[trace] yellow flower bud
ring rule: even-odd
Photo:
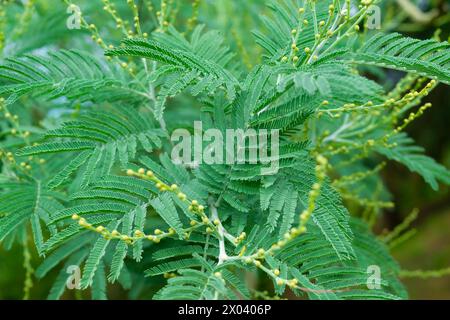
[[[144,235],[142,231],[138,230],[137,229],[134,233],[135,236],[138,237],[143,237]]]

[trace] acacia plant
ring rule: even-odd
[[[391,299],[408,298],[400,279],[403,271],[390,254],[390,246],[405,239],[416,212],[392,232],[375,235],[372,228],[385,211],[395,206],[380,176],[386,161],[397,161],[424,178],[433,189],[450,182],[450,172],[432,159],[404,132],[408,125],[432,106],[423,100],[439,84],[450,85],[450,45],[446,40],[420,40],[368,28],[374,6],[383,2],[374,0],[291,0],[267,1],[268,10],[257,1],[237,1],[242,8],[229,17],[231,25],[244,28],[229,28],[221,15],[235,2],[106,0],[76,1],[30,0],[25,3],[3,0],[0,6],[1,49],[0,82],[0,156],[0,242],[7,249],[17,243],[24,247],[26,272],[25,297],[31,296],[33,283],[58,270],[48,298],[59,299],[67,290],[68,271],[81,267],[79,290],[90,288],[91,295],[80,290],[79,297],[107,299],[109,285],[116,283],[129,291],[129,298],[184,299],[224,299],[279,298],[288,292],[311,299]],[[176,143],[170,137],[176,129],[194,130],[194,121],[202,121],[203,129],[279,130],[279,171],[263,175],[263,159],[250,163],[175,163],[171,155]],[[399,70],[402,78],[393,89],[371,80],[378,68]],[[32,264],[34,251],[41,257],[40,265]],[[257,25],[255,32],[244,27],[249,25]],[[214,27],[227,31],[223,37]]]

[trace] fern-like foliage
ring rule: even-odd
[[[44,253],[44,226],[49,223],[53,211],[62,209],[61,199],[61,195],[50,192],[41,181],[19,181],[11,179],[2,179],[1,192],[1,205],[0,210],[3,214],[1,218],[0,241],[12,241],[18,235],[18,231],[24,228],[28,222],[31,224],[33,237],[37,249],[40,255]],[[56,228],[49,228],[49,232],[52,234],[56,233]]]
[[[80,289],[91,288],[90,299],[108,299],[108,283],[118,283],[134,298],[177,299],[250,299],[259,297],[256,287],[246,282],[248,273],[259,272],[272,296],[282,297],[288,292],[311,299],[403,299],[409,297],[399,278],[401,268],[371,228],[392,202],[380,174],[382,167],[381,158],[402,163],[437,190],[440,184],[450,184],[450,171],[432,159],[404,133],[408,125],[431,106],[421,102],[438,83],[450,84],[450,54],[448,42],[410,39],[399,34],[357,34],[368,12],[368,4],[350,0],[353,9],[346,8],[348,1],[268,1],[268,15],[261,18],[259,29],[245,43],[252,42],[260,56],[250,62],[237,32],[233,44],[207,24],[195,26],[196,16],[187,25],[177,24],[176,11],[143,12],[131,2],[123,6],[109,4],[104,8],[119,28],[111,31],[108,23],[101,28],[87,20],[96,17],[104,20],[93,0],[86,6],[91,15],[82,15],[80,37],[68,37],[54,51],[52,37],[7,48],[0,64],[0,159],[0,243],[9,249],[16,241],[25,246],[32,241],[43,260],[33,275],[39,279],[55,273],[48,299],[60,299],[67,291],[68,269],[82,267]],[[225,138],[230,130],[245,134],[242,154],[250,155],[261,147],[251,141],[260,132],[277,132],[264,144],[270,161],[259,152],[252,161],[204,161],[194,159],[183,164],[172,157],[180,142],[172,139],[178,128],[189,134],[214,132]],[[366,74],[378,66],[408,73],[395,88],[388,89]],[[182,151],[211,152],[212,139],[200,139]],[[382,276],[371,287],[369,271],[375,266]],[[46,30],[45,23],[37,23],[44,11],[37,11],[30,25]],[[225,144],[219,145],[213,154],[229,155]],[[128,23],[121,19],[131,13],[135,16]],[[359,65],[370,65],[371,69],[358,70]],[[276,162],[276,171],[266,171]],[[93,42],[83,36],[89,32]],[[25,7],[24,20],[30,15]],[[388,239],[397,237],[395,230]]]
[[[76,50],[61,50],[61,51],[49,53],[48,57],[30,54],[19,57],[6,59],[0,67],[0,79],[2,86],[0,94],[8,96],[8,104],[12,103],[23,95],[43,96],[47,99],[55,99],[61,97],[65,97],[72,100],[109,101],[123,100],[128,101],[147,99],[145,92],[134,83],[130,77],[102,61],[84,52]]]
[[[141,118],[123,107],[116,107],[111,110],[90,111],[82,115],[78,119],[64,123],[61,128],[47,131],[44,137],[45,141],[38,145],[24,148],[18,154],[22,156],[40,155],[50,153],[73,152],[75,156],[49,183],[49,187],[54,188],[65,182],[78,168],[82,173],[83,178],[79,182],[81,186],[86,186],[90,180],[110,173],[111,169],[118,160],[124,168],[128,165],[130,158],[134,158],[138,149],[143,149],[149,152],[161,146],[161,137],[164,133],[155,127],[150,118]],[[98,174],[92,175],[93,170]]]
[[[299,28],[301,31],[301,36],[296,38],[295,44],[299,47],[312,47],[314,43],[315,31],[315,27],[313,23],[303,24],[303,20],[312,21],[313,18],[318,21],[325,20],[328,16],[328,9],[329,3],[323,2],[318,2],[314,12],[309,10],[304,13],[301,20],[299,20],[298,10],[299,8],[297,1],[285,0],[281,1],[268,1],[267,6],[269,7],[271,15],[261,17],[266,30],[257,30],[253,31],[256,38],[256,42],[266,50],[267,54],[266,56],[269,61],[279,60],[290,52],[292,43],[292,38],[291,36],[292,30]],[[303,59],[307,55],[303,53]]]
[[[450,184],[450,172],[443,166],[439,164],[433,159],[423,154],[424,149],[418,146],[414,145],[414,141],[405,134],[401,134],[392,139],[395,146],[388,148],[379,147],[378,152],[390,159],[404,164],[408,169],[421,175],[424,179],[434,190],[438,190],[440,181],[445,184]]]
[[[350,58],[354,63],[372,65],[415,73],[427,77],[432,78],[450,85],[450,43],[433,40],[429,40],[423,41],[402,36],[401,34],[391,33],[393,34],[378,34],[372,37],[356,52]]]
[[[224,66],[228,64],[231,57],[226,48],[221,48],[221,40],[217,37],[215,33],[210,33],[200,36],[202,28],[198,28],[194,32],[190,43],[183,39],[179,33],[172,29],[170,38],[163,40],[128,39],[124,40],[121,47],[107,51],[106,54],[112,56],[135,56],[150,59],[164,64],[163,71],[164,76],[170,75],[170,80],[164,84],[157,98],[155,106],[155,116],[159,121],[162,117],[167,98],[173,97],[191,86],[191,92],[194,96],[203,92],[212,93],[220,87],[224,87],[230,100],[233,100],[236,94],[237,79]],[[176,44],[175,41],[181,38],[183,42]],[[206,50],[210,47],[217,47],[213,50]]]

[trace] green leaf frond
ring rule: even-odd
[[[111,64],[94,57],[86,52],[75,50],[62,50],[48,53],[48,56],[34,55],[29,54],[13,58],[7,58],[0,67],[0,94],[8,97],[8,104],[12,104],[24,95],[31,95],[37,97],[43,97],[48,100],[53,100],[63,96],[72,101],[91,101],[95,102],[104,101],[116,101],[121,100],[127,102],[149,100],[141,86],[128,75]]]

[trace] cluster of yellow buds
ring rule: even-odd
[[[334,4],[330,4],[328,8],[328,11],[330,16],[334,14],[335,10],[335,8]]]
[[[351,0],[345,0],[346,2],[345,7],[342,8],[340,13],[342,17],[344,17],[345,20],[349,20],[350,19],[351,9],[350,11],[351,5]]]
[[[154,11],[154,7],[152,1],[150,0],[144,0],[145,6],[150,14],[151,13]]]
[[[20,168],[21,167],[29,171],[32,169],[32,162],[34,162],[41,165],[46,163],[46,160],[42,158],[32,157],[34,156],[29,156],[28,158],[28,162],[24,161],[23,160],[20,164]]]
[[[17,125],[19,120],[19,116],[18,115],[14,115],[10,112],[9,111],[6,105],[5,100],[3,97],[0,97],[0,111],[4,112],[3,113],[4,118],[8,120],[12,123]]]
[[[198,20],[200,0],[194,0],[192,3],[193,13],[191,17],[187,20],[188,30],[192,30],[195,26]]]
[[[374,168],[370,170],[358,172],[349,175],[343,176],[338,179],[334,180],[332,184],[334,186],[338,188],[360,181],[379,172],[383,169],[384,169],[387,163],[384,160],[383,162],[379,164]]]
[[[0,159],[4,156],[8,162],[13,163],[15,162],[15,160],[14,156],[12,152],[8,152],[2,151],[0,149]]]
[[[410,113],[408,117],[404,119],[401,125],[397,125],[398,119],[404,115],[405,111],[420,103],[437,84],[436,80],[432,80],[424,85],[423,78],[416,79],[408,77],[407,81],[395,89],[384,102],[376,105],[371,100],[362,105],[358,105],[351,103],[345,104],[343,107],[331,109],[329,108],[320,110],[317,115],[320,117],[325,113],[334,118],[339,118],[343,112],[349,112],[352,114],[363,113],[378,116],[384,111],[382,121],[389,123],[396,127],[389,133],[377,139],[369,139],[365,142],[355,142],[350,145],[344,145],[336,147],[331,144],[326,144],[327,155],[346,154],[353,150],[361,150],[360,155],[355,155],[352,159],[356,160],[361,159],[367,156],[369,151],[378,145],[382,145],[387,148],[392,148],[397,146],[396,142],[390,143],[389,141],[391,137],[405,129],[411,122],[423,115],[426,110],[432,106],[429,102],[420,107],[418,111]],[[409,90],[409,93],[401,94],[407,86],[415,82],[416,89]],[[327,136],[324,131],[324,137]]]
[[[197,200],[192,200],[190,206],[189,204],[188,210],[194,213],[202,215],[204,212],[204,206],[199,204]],[[185,198],[185,195],[183,194],[180,196],[183,198]]]
[[[294,65],[300,60],[300,59],[298,54],[300,50],[297,46],[297,44],[300,34],[302,31],[302,25],[307,26],[309,22],[307,21],[309,20],[303,19],[303,17],[305,12],[305,8],[299,8],[298,10],[299,16],[298,18],[300,22],[297,28],[292,29],[291,32],[292,39],[291,46],[291,51],[289,55],[290,56],[282,56],[281,58],[281,62],[285,63],[291,60]]]
[[[90,23],[92,24],[86,25],[85,24],[86,29],[87,29],[90,31],[91,35],[91,39],[101,47],[106,50],[107,46],[103,40],[95,24]]]
[[[188,200],[187,196],[182,192],[176,184],[168,185],[158,178],[157,178],[153,172],[149,170],[145,170],[144,168],[141,168],[136,172],[131,169],[127,170],[127,176],[134,176],[145,180],[149,180],[153,182],[158,190],[162,192],[173,192],[181,201],[188,202],[188,210],[194,213],[196,213],[202,217],[207,217],[204,213],[205,206],[199,204],[197,200]]]
[[[126,235],[116,230],[109,231],[106,227],[102,226],[95,226],[90,223],[84,218],[76,214],[72,215],[73,220],[77,221],[80,226],[88,230],[98,233],[106,239],[111,240],[113,239],[123,241],[128,244],[132,244],[139,240],[144,239],[151,241],[154,243],[159,243],[162,239],[175,236],[175,231],[170,227],[167,232],[162,231],[158,229],[155,230],[153,235],[146,235],[142,230],[136,230],[132,236]]]
[[[319,60],[318,52],[321,47],[321,43],[334,35],[334,29],[329,27],[331,23],[336,12],[336,7],[332,3],[328,8],[329,16],[326,22],[325,20],[318,21],[314,18],[315,38],[315,43],[312,49],[308,47],[302,48],[309,62]],[[285,56],[281,57],[281,61],[285,63],[291,60],[295,65],[300,59],[297,53],[300,49],[296,45],[301,28],[309,25],[309,21],[305,18],[304,19],[305,8],[302,7],[298,9],[299,17],[299,24],[298,28],[291,30],[291,34],[293,38],[292,44],[291,57]],[[310,3],[312,12],[314,17],[316,16],[315,12],[316,0],[311,0]]]
[[[368,7],[371,6],[374,2],[374,0],[361,0],[361,5]]]
[[[247,237],[246,232],[242,232],[239,236],[234,239],[235,244],[238,244],[241,243],[244,239],[245,241],[246,235]]]
[[[33,17],[33,13],[35,9],[35,6],[36,0],[29,0],[25,2],[23,2],[24,8],[24,10],[18,19],[17,17],[15,25],[17,26],[14,30],[14,37],[18,37],[18,36],[23,34],[27,29]]]
[[[333,118],[340,118],[343,113],[357,113],[370,114],[375,116],[379,116],[382,110],[398,109],[399,111],[403,107],[421,99],[427,96],[432,88],[436,85],[436,80],[432,80],[424,86],[420,91],[412,90],[398,99],[390,98],[383,102],[376,105],[371,101],[367,101],[367,102],[361,105],[357,105],[353,103],[349,103],[345,104],[341,107],[332,109],[330,108],[325,109],[321,109],[317,112],[317,116],[321,117],[325,114]],[[328,105],[328,103],[323,105]]]
[[[190,223],[191,227],[183,230],[183,235],[185,239],[189,238],[191,233],[198,228],[206,226],[206,232],[210,234],[217,232],[217,228],[221,222],[217,219],[211,222],[204,212],[205,208],[196,200],[188,200],[186,195],[180,191],[178,186],[174,184],[170,186],[166,184],[154,175],[152,171],[141,168],[137,172],[131,169],[127,170],[127,175],[136,177],[152,181],[160,192],[174,192],[180,200],[188,203],[188,210],[196,214],[201,218],[200,222],[192,219]],[[153,242],[154,243],[159,243],[162,239],[175,236],[176,232],[173,228],[169,228],[166,232],[159,229],[154,230],[153,234],[146,234],[140,230],[135,230],[133,236],[125,235],[116,230],[110,231],[103,226],[99,226],[95,227],[83,218],[76,214],[74,214],[71,219],[78,221],[79,225],[89,230],[99,233],[106,239],[115,239],[123,241],[128,244],[132,244],[138,240],[145,239]],[[239,238],[244,239],[246,233],[242,233]]]
[[[412,122],[418,118],[423,115],[426,110],[432,107],[432,103],[426,103],[425,105],[421,106],[417,112],[411,112],[407,118],[403,120],[403,124],[394,129],[393,133],[396,134],[397,134],[402,131]]]
[[[389,98],[395,98],[395,100],[399,100],[403,95],[403,93],[410,90],[415,86],[417,87],[417,85],[421,86],[425,80],[425,78],[419,78],[415,75],[412,74],[408,74],[398,81],[394,89],[389,92],[388,95]]]
[[[401,98],[399,101],[395,102],[395,99],[391,98],[386,102],[391,104],[395,106],[394,112],[392,112],[391,116],[391,120],[394,125],[398,122],[398,118],[404,113],[404,107],[409,108],[420,103],[424,97],[428,96],[430,92],[437,84],[437,80],[430,80],[420,91],[412,90]],[[432,103],[427,103],[421,106],[417,112],[411,112],[407,118],[403,119],[403,123],[395,128],[392,133],[389,134],[384,137],[383,140],[386,145],[386,147],[395,147],[395,143],[391,146],[387,144],[390,137],[402,131],[412,122],[418,118],[423,115],[426,110],[432,107]],[[419,83],[422,81],[418,81]]]
[[[133,18],[134,24],[133,24],[135,29],[140,36],[142,33],[141,27],[140,25],[139,10],[134,0],[127,0],[127,3],[131,9],[133,13]]]
[[[104,4],[103,9],[105,11],[110,14],[112,18],[113,18],[116,24],[117,29],[121,29],[124,34],[128,36],[129,33],[127,29],[128,21],[124,21],[118,14],[116,9],[114,3],[112,3],[108,0],[102,0],[103,4]]]
[[[288,280],[277,277],[276,280],[277,285],[281,286],[282,285],[286,285],[293,289],[295,289],[297,288],[298,280],[294,278],[295,279]]]
[[[260,260],[256,259],[252,257],[248,257],[243,261],[248,264],[252,264],[263,271],[274,279],[275,279],[276,284],[280,286],[285,285],[286,285],[292,289],[299,289],[298,284],[298,280],[294,278],[292,279],[284,279],[280,277],[281,273],[279,269],[275,269],[271,270],[265,267]]]
[[[317,155],[316,160],[317,164],[315,170],[316,172],[317,182],[313,184],[312,189],[309,194],[308,206],[300,215],[300,219],[298,227],[295,227],[285,234],[283,239],[272,245],[268,251],[262,248],[258,249],[253,255],[242,257],[243,261],[248,264],[252,264],[261,269],[270,275],[277,279],[277,283],[285,284],[292,288],[296,288],[297,284],[297,279],[287,280],[279,278],[280,272],[278,269],[272,270],[267,269],[262,263],[266,256],[272,254],[283,247],[289,242],[307,231],[306,229],[306,225],[312,214],[315,208],[315,204],[320,194],[321,187],[326,177],[326,173],[328,166],[328,161],[323,155]]]
[[[340,192],[342,199],[350,201],[358,205],[363,208],[368,208],[379,209],[387,209],[395,207],[395,205],[393,202],[385,201],[380,201],[362,198],[358,196],[351,192],[344,190],[340,190]],[[371,211],[367,211],[365,212],[369,212]]]
[[[220,221],[216,220],[212,222],[205,213],[205,206],[201,205],[197,200],[190,200],[185,193],[182,192],[176,184],[169,185],[165,183],[157,177],[155,175],[152,171],[140,168],[137,172],[131,169],[127,170],[127,175],[137,177],[145,180],[149,180],[153,182],[160,192],[171,192],[175,194],[179,199],[187,204],[187,209],[191,212],[197,215],[201,219],[201,223],[193,219],[190,223],[192,227],[206,226],[208,228],[206,230],[208,234],[213,234],[211,233],[217,232],[217,227],[220,223]],[[187,239],[189,236],[189,232],[185,236]]]
[[[296,44],[297,38],[296,36],[297,30],[295,29],[290,32],[294,35],[293,40],[291,47],[292,51],[292,60],[294,63],[298,62],[299,58],[297,54],[299,51],[299,49]]]
[[[19,122],[19,116],[13,114],[8,110],[7,106],[3,97],[0,97],[0,111],[4,113],[3,114],[4,118],[10,123],[12,127],[9,132],[12,136],[18,136],[24,139],[27,139],[31,134],[31,132],[26,130],[24,131],[19,130],[20,123]]]
[[[160,10],[156,12],[156,15],[160,25],[158,29],[156,30],[159,32],[164,32],[169,25],[169,23],[167,19],[168,13],[168,5],[166,1],[164,0],[161,1],[161,6]]]
[[[255,254],[251,256],[248,256],[242,259],[247,264],[252,264],[258,268],[265,269],[266,269],[263,265],[260,259],[264,259],[265,255],[266,254],[261,255],[260,251],[258,250],[259,251]]]
[[[104,4],[103,9],[108,12],[112,16],[116,23],[116,28],[121,29],[124,34],[129,37],[132,37],[133,31],[127,29],[128,22],[123,20],[117,13],[117,11],[112,3],[108,0],[102,0]],[[94,42],[104,49],[112,49],[115,47],[110,44],[106,44],[102,38],[95,24],[88,24],[84,18],[81,18],[82,25],[86,29],[91,33],[91,37]],[[116,57],[114,60],[117,61],[122,68],[127,70],[129,73],[133,75],[134,69],[128,65],[128,63],[122,61]],[[109,56],[105,58],[109,61],[113,60],[113,58]],[[145,37],[149,35],[144,34]]]
[[[173,273],[164,273],[163,277],[166,279],[169,279],[177,277],[177,274]]]
[[[31,170],[32,168],[33,167],[29,164],[25,162],[21,162],[20,165],[21,167],[27,170]]]
[[[280,240],[277,244],[272,245],[271,250],[277,250],[281,248],[286,245],[286,243],[295,238],[306,232],[306,226],[316,206],[317,199],[320,195],[320,191],[323,183],[326,177],[326,173],[328,166],[328,161],[323,155],[317,155],[316,160],[317,164],[315,168],[317,182],[312,185],[312,189],[309,193],[308,201],[308,205],[306,209],[300,214],[298,227],[291,228],[284,236],[284,240]]]

